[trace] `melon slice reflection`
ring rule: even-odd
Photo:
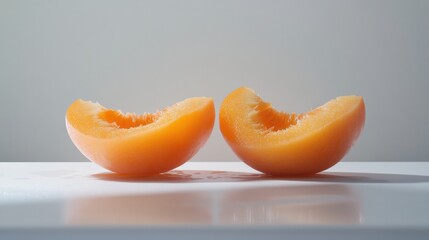
[[[338,224],[359,224],[362,218],[358,196],[352,189],[346,186],[334,184],[325,184],[323,185],[311,185],[243,188],[226,190],[209,190],[146,194],[142,195],[130,195],[110,196],[76,199],[68,203],[66,217],[67,223],[71,225],[200,225],[315,225]]]

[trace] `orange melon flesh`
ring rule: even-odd
[[[220,111],[220,126],[222,134],[235,153],[247,164],[257,170],[271,175],[288,176],[315,174],[332,166],[342,159],[358,137],[364,125],[365,119],[365,106],[362,96],[343,96],[330,101],[322,106],[308,112],[300,114],[281,112],[273,108],[270,103],[265,102],[251,89],[242,87],[229,94],[222,103]]]
[[[181,165],[191,158],[206,142],[213,128],[215,115],[214,104],[211,98],[200,97],[187,99],[163,110],[155,113],[147,113],[139,115],[131,113],[123,113],[117,110],[108,109],[97,103],[81,100],[77,100],[71,104],[66,113],[66,125],[69,136],[78,149],[90,160],[111,171],[123,174],[133,174],[143,176],[156,174],[168,171]]]

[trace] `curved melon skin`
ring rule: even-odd
[[[147,176],[157,174],[171,170],[181,165],[194,156],[205,143],[209,137],[213,128],[215,115],[213,100],[209,98],[192,98],[179,103],[180,107],[176,113],[168,113],[160,112],[170,116],[159,120],[144,126],[127,128],[123,129],[119,127],[115,128],[108,125],[112,123],[100,122],[99,118],[89,124],[84,122],[92,121],[91,113],[96,116],[99,112],[82,111],[82,109],[91,109],[90,105],[95,103],[77,100],[69,107],[66,117],[66,125],[68,133],[72,141],[82,154],[90,160],[111,171],[122,174],[130,174],[142,176]],[[85,113],[87,117],[79,117]],[[185,108],[184,113],[179,110]],[[102,110],[106,110],[101,104]]]
[[[254,108],[249,108],[249,104],[253,104],[257,101],[262,101],[252,89],[242,87],[236,90],[227,96],[221,106],[219,118],[222,135],[235,153],[241,160],[254,169],[267,174],[277,176],[298,176],[314,174],[325,170],[336,164],[345,156],[359,136],[364,126],[365,120],[365,105],[362,97],[356,96],[346,96],[337,98],[314,110],[296,116],[299,120],[294,125],[275,131],[268,129],[260,130],[255,120],[250,117]],[[281,125],[276,122],[270,125]],[[280,114],[293,115],[285,113],[276,112]]]

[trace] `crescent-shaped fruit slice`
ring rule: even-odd
[[[265,102],[251,89],[242,87],[229,94],[224,100],[220,109],[220,128],[223,136],[236,154],[247,164],[257,170],[267,174],[281,176],[290,176],[314,174],[329,168],[334,165],[343,158],[358,137],[364,125],[365,119],[365,106],[362,96],[343,96],[330,101],[322,106],[303,114],[287,113],[275,110],[270,103]]]
[[[215,115],[213,100],[210,98],[201,97],[187,99],[156,113],[147,113],[140,115],[129,113],[124,114],[117,110],[108,109],[97,103],[81,100],[77,100],[71,104],[66,113],[66,125],[68,133],[72,141],[82,154],[92,161],[109,170],[120,174],[152,175],[168,171],[181,165],[191,158],[204,144],[208,138],[213,128]]]

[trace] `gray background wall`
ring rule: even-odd
[[[365,129],[358,142],[344,160],[351,161],[429,161],[429,96],[429,1],[159,1],[0,1],[0,161],[86,161],[69,140],[64,124],[64,115],[69,104],[77,98],[98,101],[106,106],[134,112],[154,111],[191,96],[213,96],[218,107],[225,96],[236,87],[244,85],[252,87],[264,98],[280,109],[301,112],[317,106],[339,95],[356,94],[364,96],[367,107],[367,120]],[[224,142],[216,125],[209,141],[192,161],[234,161],[238,160]]]

